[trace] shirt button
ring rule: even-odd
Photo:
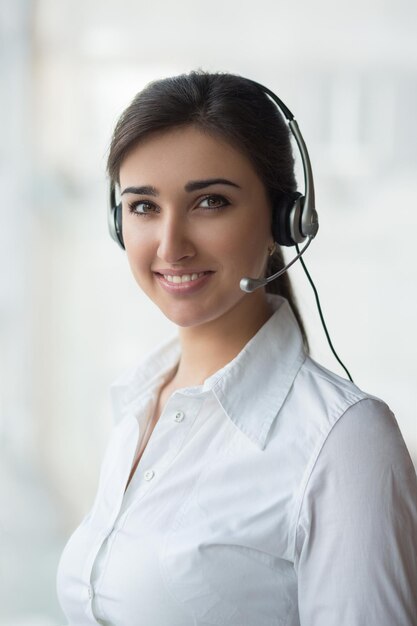
[[[146,470],[144,474],[144,476],[145,480],[150,481],[154,477],[155,473],[153,470]]]
[[[178,411],[175,415],[174,419],[176,422],[180,422],[184,419],[185,415],[183,411]]]
[[[90,584],[88,587],[88,596],[90,600],[92,599],[94,594],[93,592],[93,588]]]

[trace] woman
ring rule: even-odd
[[[138,95],[117,122],[108,159],[109,179],[121,189],[121,241],[138,286],[179,329],[176,337],[162,343],[132,371],[124,373],[111,387],[116,423],[106,452],[95,503],[64,549],[58,572],[58,596],[71,626],[102,624],[109,626],[186,626],[190,625],[284,626],[410,626],[417,623],[416,586],[417,482],[412,463],[394,417],[386,405],[314,362],[308,355],[308,342],[286,272],[280,279],[248,294],[240,289],[241,277],[269,276],[284,265],[276,240],[281,217],[296,189],[288,128],[277,108],[258,85],[234,75],[196,72],[152,83]]]

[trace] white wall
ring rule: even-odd
[[[100,461],[111,425],[107,388],[115,376],[174,329],[137,290],[123,254],[107,235],[105,165],[106,152],[115,119],[134,95],[148,80],[197,68],[232,71],[259,80],[277,92],[296,115],[312,158],[321,229],[305,260],[315,280],[335,346],[360,387],[389,401],[417,465],[415,327],[417,317],[416,268],[411,239],[416,230],[417,166],[417,76],[416,3],[410,0],[286,3],[279,1],[169,2],[41,0],[37,2],[5,0],[0,6],[0,67],[2,138],[0,145],[0,180],[4,194],[0,252],[2,269],[0,353],[0,488],[10,504],[0,512],[0,590],[0,624],[28,626],[63,622],[55,597],[55,568],[65,539],[90,505],[96,486]],[[312,342],[313,356],[330,368],[341,372],[326,346],[310,288],[299,266],[291,271]]]

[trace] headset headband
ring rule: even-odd
[[[254,85],[272,99],[286,119],[291,132],[296,141],[301,156],[304,175],[304,195],[296,193],[290,206],[284,209],[281,214],[274,221],[273,231],[275,240],[281,245],[291,246],[303,242],[307,237],[311,239],[315,237],[319,228],[318,217],[315,207],[315,200],[314,183],[311,164],[307,148],[294,116],[285,104],[269,89],[256,81],[245,79],[250,83]],[[110,184],[108,210],[108,226],[111,237],[124,249],[124,245],[122,233],[122,210],[121,203],[117,203],[115,185],[112,180]]]

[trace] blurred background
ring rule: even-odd
[[[114,122],[133,97],[148,81],[197,68],[235,72],[264,83],[280,96],[296,116],[311,154],[321,230],[304,258],[318,288],[334,344],[360,387],[386,400],[395,414],[411,455],[417,468],[416,375],[417,266],[411,244],[417,228],[417,5],[415,0],[316,0],[301,2],[229,0],[188,0],[143,2],[139,0],[0,0],[0,184],[4,197],[0,252],[0,625],[5,626],[56,626],[65,622],[55,596],[55,575],[59,557],[68,538],[93,502],[102,455],[112,424],[108,388],[115,376],[176,330],[140,292],[131,278],[125,255],[107,235],[105,159]],[[311,289],[298,264],[290,270],[310,337],[313,358],[343,375],[326,344]]]

